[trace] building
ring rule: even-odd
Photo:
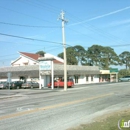
[[[38,65],[39,63],[38,58],[43,57],[41,56],[38,54],[23,52],[19,52],[20,55],[19,58],[18,58],[15,60],[11,62],[11,66],[19,66],[34,65]],[[54,63],[59,64],[63,64],[64,62],[64,60],[60,58],[55,56],[48,53],[43,55],[45,56],[44,57],[54,57],[55,58]]]
[[[39,82],[42,87],[46,87],[47,85],[51,80],[51,70],[39,70],[39,65],[40,67],[39,60],[37,59],[41,58],[41,56],[37,54],[30,53],[24,52],[18,52],[20,53],[20,57],[15,60],[11,62],[11,66],[9,67],[4,67],[0,68],[0,81],[7,81],[7,77],[8,73],[11,73],[12,81],[17,80],[24,80],[25,82],[31,80],[35,81],[34,80]],[[71,65],[67,65],[67,76],[73,78],[75,84],[83,84],[94,83],[98,83],[99,81],[99,76],[100,72],[98,66],[87,66]],[[44,58],[53,57],[53,61],[54,78],[61,77],[63,77],[64,73],[64,60],[60,58],[47,53],[47,54],[44,55]]]
[[[109,70],[100,70],[99,81],[102,82],[118,82],[118,68],[112,68]]]

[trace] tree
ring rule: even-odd
[[[103,53],[102,51],[103,55],[101,61],[102,66],[104,67],[102,68],[109,69],[110,65],[118,65],[120,60],[119,59],[118,55],[116,54],[113,48],[109,47],[103,47]]]
[[[78,62],[75,56],[75,51],[73,47],[68,47],[67,49],[66,47],[66,52],[67,64],[70,65],[77,65],[78,63]],[[58,58],[59,57],[63,59],[64,59],[64,57],[63,53],[59,53],[61,54],[58,54]]]
[[[86,51],[82,46],[78,45],[76,45],[75,47],[74,45],[74,50],[75,56],[78,62],[78,64],[85,65],[86,63],[85,54],[86,56]]]
[[[88,63],[94,66],[94,65],[99,66],[100,66],[101,59],[103,47],[99,45],[94,45],[90,47],[89,47],[86,53],[86,55],[87,63]]]
[[[118,76],[119,78],[130,75],[130,70],[125,69],[121,69],[118,74]]]
[[[44,57],[45,52],[43,51],[39,51],[35,53],[38,54]]]
[[[123,52],[119,55],[119,57],[121,61],[120,65],[121,63],[121,65],[125,65],[127,70],[128,66],[130,69],[130,52],[129,51],[125,51]]]
[[[86,54],[86,57],[91,64],[94,65],[98,66],[102,69],[109,69],[110,65],[118,65],[119,59],[117,55],[111,47],[105,47],[98,45],[94,45],[90,47],[89,47]]]

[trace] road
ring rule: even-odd
[[[66,92],[61,89],[57,89],[54,91],[46,90],[10,90],[12,91],[4,90],[0,90],[0,125],[0,130],[65,130],[72,127],[75,127],[83,123],[92,122],[95,118],[110,112],[130,107],[130,101],[129,103],[130,93],[130,82],[124,82],[122,83],[105,84],[85,85],[81,85],[77,87],[68,89]],[[8,97],[8,95],[11,96],[12,97]],[[1,98],[3,96],[5,98]]]

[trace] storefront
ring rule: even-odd
[[[10,71],[11,75],[11,77],[12,81],[21,80],[27,81],[34,80],[40,83],[40,88],[43,87],[47,87],[47,85],[51,80],[52,74],[52,70],[39,70],[39,65],[28,65],[26,66],[18,66],[6,67],[0,68],[0,81],[7,81],[7,75]],[[99,76],[100,72],[97,66],[85,66],[71,65],[67,65],[67,76],[73,78],[75,85],[78,84],[96,83],[100,82],[99,81]],[[54,64],[53,69],[53,79],[57,77],[63,77],[64,75],[64,65],[56,64]]]
[[[100,73],[99,77],[99,82],[118,82],[118,68],[112,68],[109,70],[100,70],[101,75]]]

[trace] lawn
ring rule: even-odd
[[[128,122],[130,119],[130,109],[126,109],[128,110],[124,110],[116,112],[115,112],[108,114],[105,115],[97,118],[95,119],[94,120],[92,123],[87,124],[83,124],[75,128],[67,129],[70,130],[119,130],[118,126],[118,122],[120,119],[120,125],[123,119],[125,121],[123,122]],[[130,126],[129,128],[123,128],[120,130],[130,130]]]

